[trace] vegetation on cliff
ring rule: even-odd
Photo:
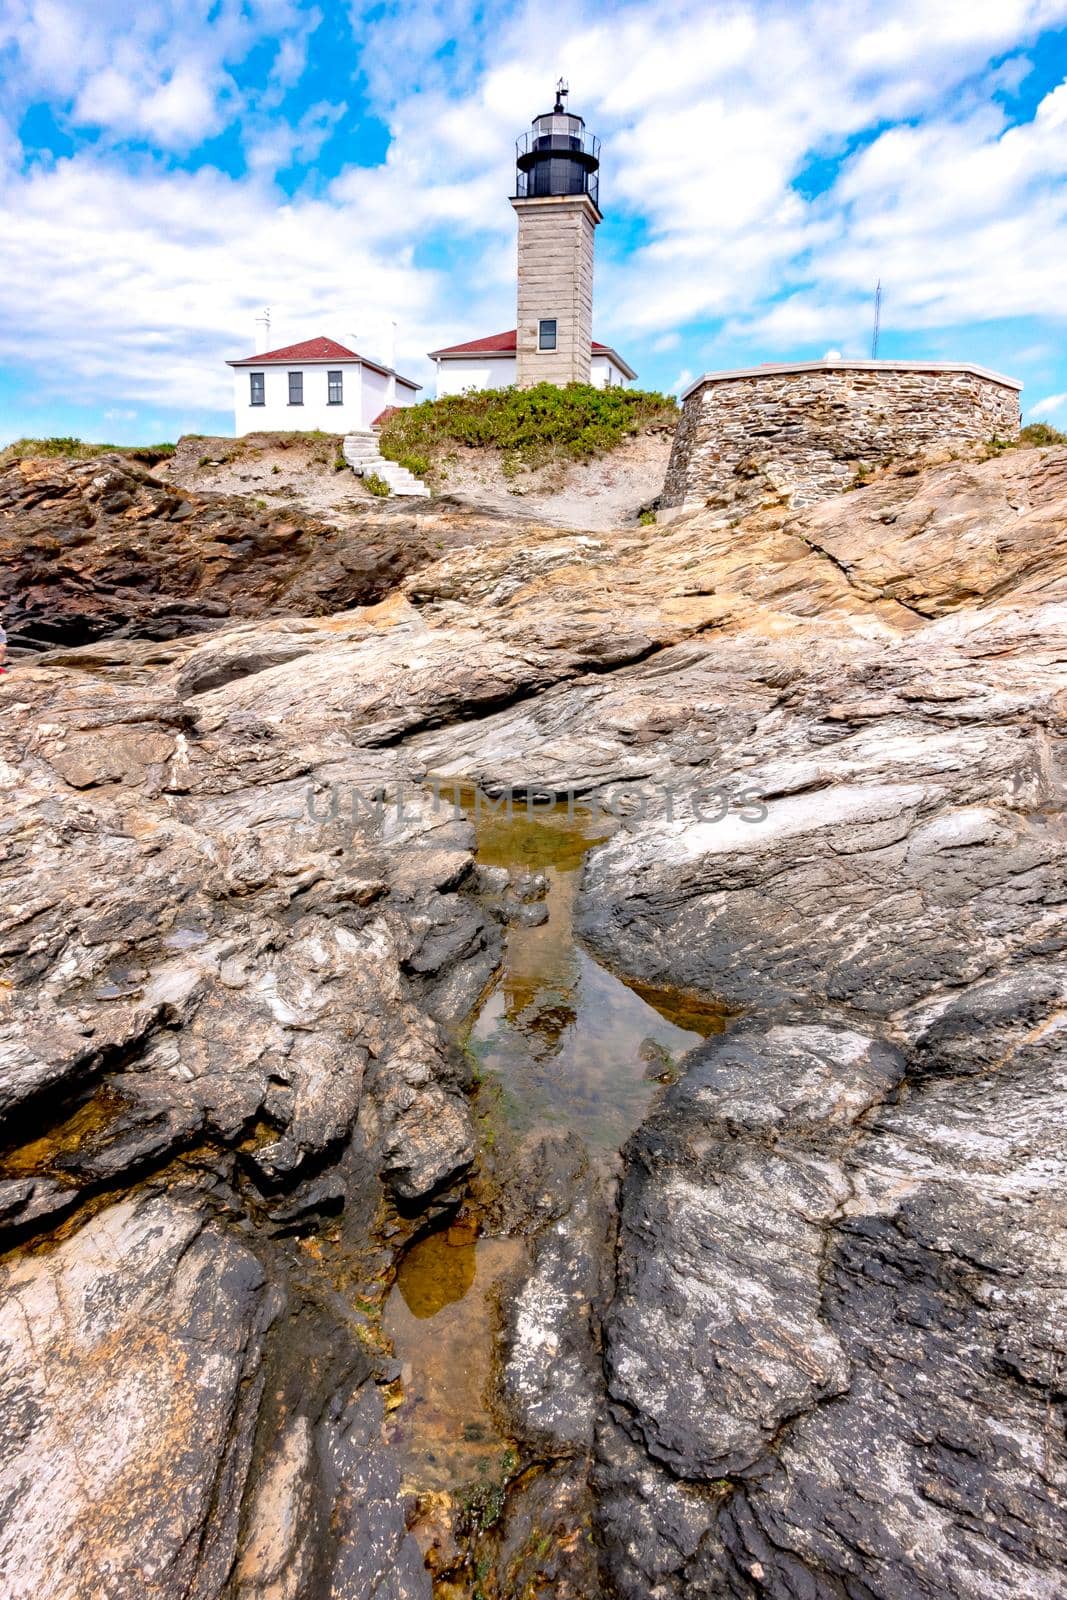
[[[0,449],[0,467],[25,458],[58,458],[80,460],[116,453],[150,465],[174,455],[176,446],[169,442],[140,446],[122,446],[106,443],[91,443],[72,436],[53,436],[42,438],[23,437]]]
[[[381,453],[422,477],[433,472],[460,447],[501,450],[505,473],[541,466],[553,460],[586,460],[616,448],[623,440],[657,424],[675,426],[678,413],[674,398],[655,392],[571,383],[562,387],[545,383],[526,389],[509,388],[445,397],[395,411],[380,430]]]

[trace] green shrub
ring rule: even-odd
[[[606,452],[653,423],[674,423],[678,414],[674,399],[658,393],[612,387],[600,389],[584,384],[540,384],[528,389],[508,388],[447,397],[396,410],[380,430],[380,450],[385,457],[400,462],[421,478],[433,469],[454,446],[500,449],[506,476],[557,459],[584,460]]]
[[[109,443],[91,443],[72,436],[54,436],[42,438],[21,438],[0,451],[0,465],[32,457],[63,458],[75,460],[90,459],[104,454],[117,453],[149,465],[175,455],[176,445],[170,442],[143,446],[122,446]]]
[[[86,459],[115,450],[118,447],[108,444],[91,444],[72,436],[56,436],[44,438],[22,438],[9,444],[2,453],[4,461],[14,461],[30,457]]]
[[[130,458],[149,465],[153,465],[161,460],[172,458],[175,454],[177,447],[175,443],[169,442],[163,442],[147,446],[125,447],[116,447],[120,453]]]
[[[1027,425],[1021,429],[1019,436],[1020,444],[1033,447],[1063,445],[1067,444],[1067,434],[1044,422],[1039,421]]]
[[[656,524],[656,515],[654,511],[647,509],[640,511],[638,519],[639,524],[643,526],[651,526]]]
[[[388,497],[390,493],[390,486],[379,474],[372,472],[364,474],[363,479],[364,484],[371,494],[380,497]]]

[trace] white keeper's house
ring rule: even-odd
[[[414,404],[421,385],[329,338],[321,337],[227,362],[234,374],[235,433],[238,437],[256,432],[321,430],[335,435],[368,430],[388,408]]]
[[[430,352],[437,371],[436,390],[438,397],[483,389],[508,387],[518,383],[517,330],[513,330]],[[585,380],[598,389],[610,385],[625,386],[635,379],[636,373],[613,348],[593,340],[590,344],[589,373]]]

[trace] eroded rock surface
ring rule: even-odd
[[[393,1371],[371,1316],[396,1241],[457,1206],[479,1155],[461,1027],[498,966],[506,924],[541,914],[534,889],[475,865],[472,827],[436,801],[424,778],[568,794],[609,814],[577,896],[582,935],[607,966],[636,983],[681,989],[739,1014],[725,1037],[696,1049],[613,1168],[562,1144],[498,1174],[494,1215],[531,1234],[529,1266],[503,1307],[498,1395],[522,1455],[494,1527],[479,1534],[499,1595],[825,1597],[1054,1597],[1062,1587],[1064,1250],[1062,1096],[1067,1009],[1067,454],[1046,449],[896,476],[799,514],[762,513],[733,526],[703,513],[656,532],[587,535],[476,522],[381,604],[338,611],[364,591],[336,578],[339,534],[205,558],[214,517],[257,520],[248,508],[162,506],[167,491],[98,461],[8,486],[4,560],[18,617],[80,617],[96,645],[57,652],[0,680],[0,788],[5,800],[0,937],[0,1226],[9,1245],[3,1362],[14,1441],[5,1563],[11,1594],[285,1597],[429,1595],[384,1417]],[[100,567],[77,573],[48,541],[64,516]],[[192,585],[173,614],[159,572],[174,562]],[[129,559],[145,514],[140,585],[107,564]]]
[[[0,1549],[4,1593],[12,1597],[69,1596],[70,1600],[219,1593],[232,1564],[258,1406],[263,1341],[282,1304],[250,1250],[205,1225],[195,1211],[160,1198],[118,1204],[101,1213],[53,1252],[30,1257],[6,1269],[2,1289],[2,1392],[7,1444],[2,1472],[5,1513]]]
[[[159,640],[218,626],[223,619],[275,612],[315,615],[383,598],[400,579],[430,557],[431,547],[410,519],[402,524],[392,515],[359,514],[357,535],[292,506],[184,490],[117,454],[80,462],[27,458],[0,469],[0,591],[9,599],[4,621],[14,645],[23,640],[36,646],[80,645],[117,636]],[[265,658],[286,659],[282,649],[264,644]]]

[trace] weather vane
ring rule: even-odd
[[[565,108],[563,102],[569,93],[569,88],[564,78],[560,77],[557,82],[556,89],[556,100],[553,112],[560,113],[564,112]]]

